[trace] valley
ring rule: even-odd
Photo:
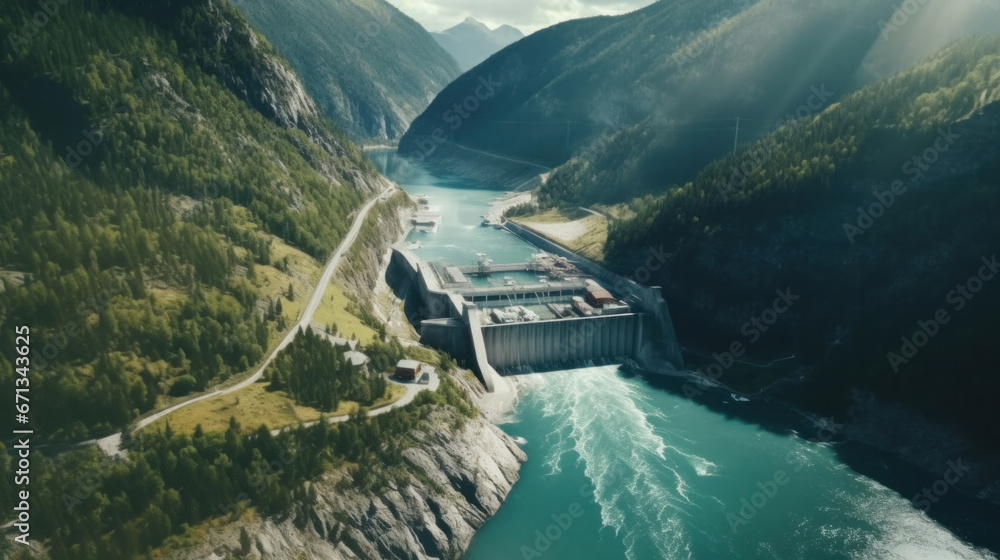
[[[501,417],[500,426],[521,441],[529,459],[505,504],[477,535],[464,558],[471,560],[552,554],[558,557],[603,558],[702,557],[750,549],[780,557],[811,557],[845,545],[844,530],[851,534],[844,558],[908,557],[910,550],[945,558],[991,558],[996,545],[987,518],[997,515],[997,506],[978,505],[967,495],[947,507],[934,506],[930,519],[912,510],[908,497],[928,483],[924,470],[852,441],[845,419],[804,413],[759,395],[738,396],[705,375],[681,369],[671,375],[637,372],[613,364],[530,373],[500,378],[496,392],[513,391],[519,395],[512,408]],[[473,262],[483,249],[498,263],[517,262],[537,249],[507,231],[480,227],[476,218],[500,193],[466,179],[442,176],[392,154],[375,153],[375,161],[395,181],[411,193],[430,194],[446,218],[438,233],[412,232],[405,241],[423,261]],[[770,499],[748,506],[761,481],[774,479],[776,472],[788,478]],[[736,357],[741,364],[728,363],[723,383],[756,367]],[[985,517],[970,523],[963,512],[972,507]],[[789,539],[785,520],[789,515],[798,520]],[[744,340],[744,348],[752,348],[760,333]],[[558,516],[568,511],[574,515],[560,526]],[[913,524],[920,524],[920,539],[913,542]],[[763,365],[764,372],[784,366],[779,362]]]
[[[18,560],[253,559],[407,560],[816,558],[995,559],[1000,553],[1000,448],[996,369],[1000,221],[1000,21],[995,1],[643,0],[633,3],[364,0],[187,0],[42,2],[14,0],[0,8],[0,248],[0,393],[18,396],[16,413],[0,416],[0,557]]]

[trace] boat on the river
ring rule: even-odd
[[[425,195],[417,195],[417,200],[418,208],[411,220],[412,225],[419,231],[427,233],[436,233],[440,226],[442,218],[440,206],[435,206],[430,204],[431,198]]]

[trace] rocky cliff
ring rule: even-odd
[[[381,143],[398,139],[416,116],[423,111],[434,96],[461,72],[455,62],[418,23],[384,0],[306,0],[290,3],[279,3],[262,0],[238,0],[233,2],[269,39],[302,77],[322,113],[346,131],[356,141]]]
[[[370,299],[371,295],[385,275],[388,262],[386,256],[389,247],[401,240],[409,230],[411,213],[416,207],[409,195],[399,190],[388,200],[375,207],[366,219],[358,238],[347,254],[347,266],[341,267],[336,276],[336,282],[343,287],[346,293],[356,301],[365,301]]]
[[[208,530],[203,544],[176,554],[179,559],[219,559],[237,556],[283,560],[303,558],[344,559],[364,558],[423,559],[458,559],[469,545],[477,529],[497,511],[518,478],[519,466],[527,458],[511,438],[480,416],[466,421],[459,430],[448,429],[455,419],[454,412],[444,409],[434,413],[429,420],[414,428],[410,435],[411,446],[402,453],[412,469],[412,477],[390,482],[386,488],[374,494],[361,493],[351,488],[349,476],[342,471],[329,473],[309,486],[316,497],[314,505],[298,509],[284,519],[249,519],[248,515],[236,523]],[[245,528],[249,538],[249,550],[241,540],[241,527]]]
[[[299,77],[271,44],[254,30],[248,21],[228,3],[217,0],[191,0],[187,2],[137,3],[126,0],[105,0],[124,14],[139,17],[170,37],[185,54],[186,58],[214,77],[227,89],[266,118],[284,128],[303,132],[306,138],[299,138],[296,147],[326,179],[338,185],[346,183],[365,194],[376,192],[387,186],[371,164],[341,130],[337,129],[323,116]],[[317,146],[323,151],[341,161],[339,165],[331,165],[322,161],[324,155],[313,153]]]

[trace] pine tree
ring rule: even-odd
[[[240,557],[248,557],[252,549],[253,543],[251,538],[249,535],[245,526],[242,526],[240,533],[240,551],[239,553]]]

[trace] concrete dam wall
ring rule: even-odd
[[[644,316],[639,314],[623,314],[600,317],[575,318],[547,321],[481,326],[487,359],[490,365],[497,369],[544,366],[577,363],[600,359],[631,358],[638,356],[643,338]]]
[[[677,369],[684,368],[679,344],[667,304],[659,290],[639,284],[629,279],[609,271],[602,266],[586,258],[576,254],[515,223],[507,221],[504,226],[507,230],[524,239],[531,244],[553,254],[565,257],[580,269],[592,275],[614,291],[618,293],[632,305],[636,305],[652,316],[652,323],[645,335],[645,343],[634,354],[642,363],[651,364],[659,359],[667,362]]]
[[[465,321],[458,319],[427,319],[420,322],[420,333],[419,343],[446,351],[453,357],[460,360],[474,359],[469,327]]]
[[[476,303],[442,287],[434,271],[414,255],[399,247],[393,249],[392,264],[411,287],[407,292],[418,305],[420,343],[443,350],[464,361],[474,370],[489,392],[493,391],[499,380],[497,371],[511,372],[566,367],[603,361],[635,360],[644,365],[663,364],[665,360],[674,367],[681,367],[680,355],[666,303],[657,290],[635,284],[511,224],[513,230],[535,244],[553,253],[569,257],[582,270],[605,282],[630,303],[634,312],[628,313],[485,325],[481,323]],[[545,290],[537,291],[532,287],[525,291],[519,287],[501,286],[467,294],[469,299],[479,299],[480,305],[495,301],[527,304],[553,297],[564,299],[576,294],[576,287],[549,285]]]
[[[432,271],[413,254],[395,246],[392,251],[390,263],[406,276],[417,288],[415,293],[419,296],[421,304],[421,314],[428,319],[448,318],[461,318],[463,314],[463,299],[460,295],[447,292],[440,287]]]

